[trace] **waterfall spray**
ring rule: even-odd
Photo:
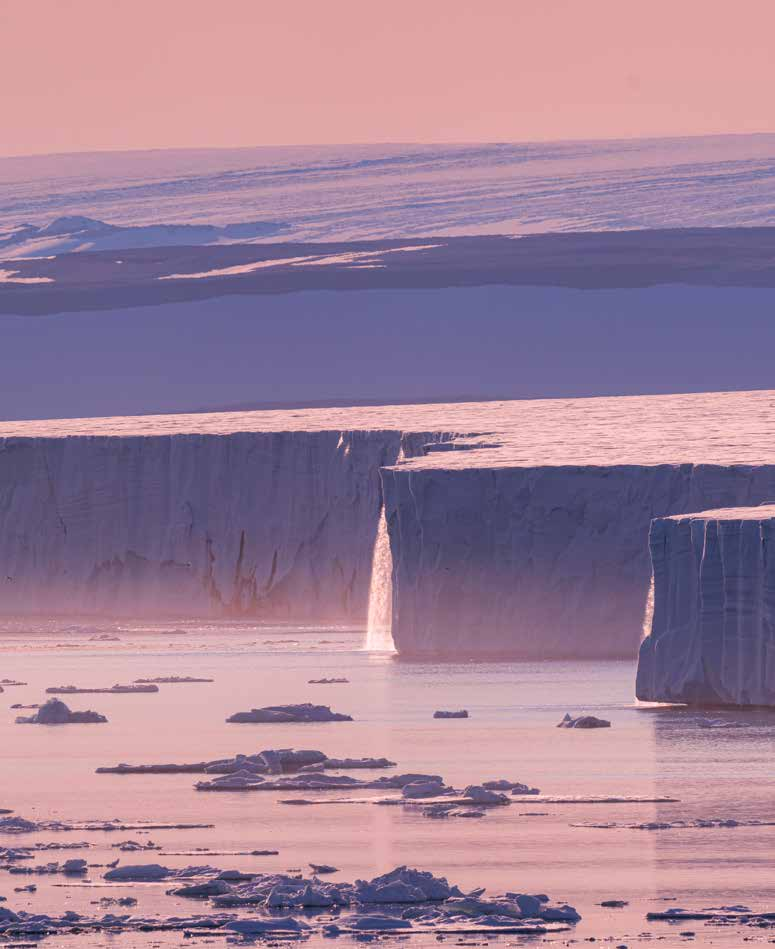
[[[654,578],[652,573],[644,611],[644,615],[642,632],[643,639],[651,633],[652,624],[654,609]]]
[[[369,599],[366,649],[370,651],[395,652],[391,629],[392,611],[392,560],[384,507],[382,507],[373,553]]]

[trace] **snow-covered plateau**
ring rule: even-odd
[[[230,240],[233,232],[208,233],[201,225],[240,225],[252,221],[238,235],[240,239],[265,240],[280,228],[289,240],[353,240],[414,235],[503,234],[666,227],[737,227],[775,224],[775,135],[746,135],[525,143],[346,145],[220,149],[185,149],[45,155],[0,159],[0,243],[5,239],[7,256],[60,253],[65,250]],[[120,226],[123,232],[95,228],[83,215]],[[67,226],[48,228],[56,218],[70,219]]]
[[[384,504],[392,566],[392,634],[399,653],[411,656],[632,657],[640,642],[650,578],[648,534],[652,518],[715,508],[757,505],[775,499],[774,391],[664,396],[318,409],[0,423],[0,608],[5,614],[34,613],[237,616],[266,620],[366,622],[373,549]]]

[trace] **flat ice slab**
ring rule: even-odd
[[[653,520],[650,536],[654,581],[654,607],[651,631],[641,645],[637,681],[637,696],[643,700],[685,703],[696,705],[775,705],[775,559],[771,556],[775,537],[775,504],[755,507],[725,508]]]

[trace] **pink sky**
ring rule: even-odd
[[[775,3],[768,0],[543,0],[280,0],[15,0],[0,0],[0,155],[96,149],[352,142],[496,141],[775,131],[772,91],[775,86]]]

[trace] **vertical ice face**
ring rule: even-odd
[[[424,462],[383,471],[386,510],[394,559],[393,638],[400,654],[416,656],[509,656],[532,659],[575,657],[602,658],[635,656],[641,640],[651,572],[648,551],[648,532],[652,517],[720,505],[759,503],[775,497],[775,469],[769,466],[653,465],[460,468],[424,467]],[[658,600],[659,575],[655,567]]]
[[[381,503],[379,469],[397,460],[402,436],[397,431],[311,432],[289,432],[137,437],[91,437],[10,439],[0,440],[0,609],[4,612],[76,612],[254,616],[259,618],[362,622],[366,618],[372,557]]]
[[[383,507],[381,511],[373,555],[369,597],[366,647],[369,651],[390,652],[395,651],[391,628],[392,620],[392,560],[387,526]]]
[[[714,394],[696,396],[365,408],[8,424],[0,444],[0,613],[86,613],[252,617],[256,619],[364,624],[372,601],[374,630],[385,627],[389,565],[386,539],[379,526],[383,503],[392,565],[392,634],[398,652],[412,657],[632,658],[641,640],[651,572],[646,536],[652,519],[716,508],[757,504],[775,499],[775,455],[771,445],[772,394]],[[720,581],[706,557],[704,590],[729,582],[732,561],[725,553]],[[664,457],[716,457],[718,464],[662,463]],[[750,573],[743,559],[737,584],[744,586]],[[660,603],[656,602],[653,627],[660,630]]]
[[[772,555],[775,536],[775,506],[715,510],[679,517],[655,519],[651,526],[650,543],[654,577],[654,614],[651,630],[641,646],[636,687],[638,699],[713,705],[775,705],[775,559]]]

